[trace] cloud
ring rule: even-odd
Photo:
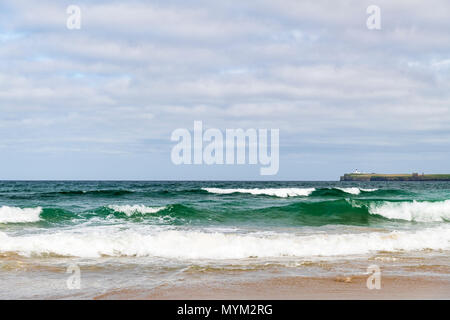
[[[2,1],[0,20],[0,150],[13,150],[23,153],[68,152],[85,157],[95,153],[112,154],[170,153],[170,132],[179,127],[190,128],[194,120],[202,120],[206,126],[221,128],[280,128],[281,145],[290,148],[289,154],[299,155],[315,145],[320,149],[316,161],[326,152],[331,159],[344,157],[338,150],[346,143],[352,152],[393,145],[400,150],[431,152],[447,147],[446,137],[450,128],[449,20],[450,4],[446,0],[422,1],[377,1],[381,9],[382,30],[366,29],[366,9],[371,1],[296,1],[292,0],[243,2],[177,1],[78,1],[82,14],[81,30],[67,30],[66,25],[66,2],[42,1],[30,7],[29,1]],[[158,162],[162,176],[172,170],[170,164]],[[12,175],[21,169],[8,161]],[[308,161],[314,162],[314,152],[309,152]],[[399,161],[389,152],[393,165]],[[448,154],[440,163],[448,163]]]

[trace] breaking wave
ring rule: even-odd
[[[343,188],[337,187],[339,188],[334,188],[350,194],[356,195],[360,194],[362,192],[371,192],[379,190],[377,188],[369,189],[358,188],[356,187]]]
[[[25,223],[36,222],[40,220],[40,215],[42,212],[42,207],[30,208],[22,208],[16,207],[2,206],[0,209],[0,224],[11,223]]]
[[[250,189],[234,188],[203,188],[201,189],[210,193],[222,194],[245,193],[255,195],[263,195],[279,197],[286,198],[286,197],[305,196],[315,195],[322,196],[338,196],[343,193],[354,195],[358,195],[363,192],[366,193],[380,190],[375,188],[371,189],[367,189],[355,187],[342,188],[338,187],[336,188],[318,188],[320,189],[312,188],[256,188]]]
[[[121,231],[114,229],[99,229],[79,231],[62,231],[50,234],[38,234],[23,236],[10,236],[0,231],[0,252],[15,252],[21,255],[52,255],[85,257],[116,256],[151,256],[167,258],[192,259],[222,259],[261,258],[275,257],[342,256],[373,253],[379,251],[408,251],[429,249],[434,250],[450,250],[450,230],[447,225],[415,231],[374,232],[370,233],[297,235],[286,233],[272,233],[268,234],[254,233],[246,234],[194,231],[168,230],[161,231],[151,234],[129,230]]]
[[[142,205],[109,205],[108,208],[116,212],[124,213],[129,217],[136,214],[142,214],[140,215],[151,214],[156,213],[162,210],[166,209],[166,207],[150,207]]]
[[[427,201],[419,202],[415,201],[411,202],[389,202],[373,203],[369,205],[369,212],[372,214],[377,214],[389,219],[393,219],[422,222],[445,221],[450,221],[450,200],[433,202]]]
[[[0,224],[15,223],[49,223],[53,224],[78,222],[82,220],[97,219],[108,219],[112,217],[120,219],[130,219],[136,222],[161,217],[165,217],[164,221],[169,224],[214,222],[219,223],[257,223],[261,225],[318,226],[330,224],[351,225],[377,225],[381,223],[387,223],[391,220],[410,222],[450,222],[450,200],[440,201],[391,201],[364,199],[335,199],[308,202],[301,201],[279,206],[269,206],[253,209],[225,208],[206,208],[181,204],[170,204],[163,206],[149,206],[141,204],[113,204],[100,207],[85,212],[77,213],[59,208],[21,208],[4,206],[0,208]]]
[[[280,197],[306,196],[310,195],[316,188],[273,188],[261,189],[257,188],[249,189],[240,189],[242,188],[233,189],[209,188],[201,188],[210,193],[222,194],[245,193],[256,195],[266,195]]]

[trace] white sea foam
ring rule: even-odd
[[[421,202],[386,202],[370,205],[369,210],[370,214],[378,214],[390,219],[398,219],[410,221],[426,222],[450,220],[450,200],[444,200],[446,201],[432,202],[427,201]]]
[[[258,188],[249,189],[235,188],[237,189],[229,188],[201,188],[204,190],[211,193],[221,194],[242,193],[247,193],[255,195],[267,195],[281,197],[306,196],[308,196],[317,189],[313,188],[266,188],[262,189]],[[355,187],[349,187],[345,188],[337,187],[334,189],[337,189],[347,193],[357,195],[361,193],[361,191],[368,192],[373,192],[379,189],[367,189]]]
[[[342,188],[338,187],[335,189],[337,189],[350,194],[357,195],[361,193],[361,191],[367,192],[371,192],[379,190],[375,188],[371,189],[367,189],[355,187]]]
[[[131,216],[137,214],[142,214],[140,215],[147,214],[156,213],[166,208],[164,207],[149,207],[142,205],[110,205],[107,207],[117,212],[125,213],[127,216]]]
[[[54,254],[66,256],[97,257],[104,255],[111,256],[148,256],[183,259],[239,259],[251,257],[265,258],[286,256],[295,257],[326,256],[342,256],[371,253],[379,251],[420,250],[426,249],[439,250],[450,250],[450,229],[447,225],[438,227],[413,231],[402,231],[386,233],[379,232],[348,234],[326,234],[300,235],[281,233],[276,233],[268,235],[172,230],[166,230],[154,232],[147,232],[134,230],[100,229],[77,231],[62,231],[51,234],[42,234],[22,236],[10,236],[0,231],[0,252],[15,252],[26,256],[34,254]]]
[[[366,192],[371,192],[376,191],[379,189],[377,188],[360,188],[360,190]]]
[[[281,197],[306,196],[310,195],[316,188],[269,188],[261,189],[257,188],[249,189],[244,189],[240,188],[236,189],[209,188],[201,188],[204,190],[211,193],[223,194],[240,193],[247,193],[255,195],[267,195]]]
[[[40,215],[42,212],[42,207],[30,208],[20,208],[16,207],[2,206],[0,209],[0,224],[11,223],[23,223],[36,222],[40,220]]]

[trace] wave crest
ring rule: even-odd
[[[306,196],[308,196],[317,189],[313,188],[274,188],[258,189],[260,188],[246,189],[239,188],[233,189],[211,188],[201,188],[210,193],[222,194],[243,193],[248,193],[254,195],[265,195],[281,197]]]
[[[109,205],[108,208],[116,212],[124,213],[129,217],[136,214],[140,214],[142,215],[156,213],[162,210],[166,209],[166,207],[149,207],[142,205]]]
[[[254,188],[250,189],[236,188],[203,188],[201,189],[210,193],[221,194],[246,193],[254,195],[264,195],[280,197],[287,198],[285,197],[305,196],[309,196],[314,193],[314,195],[339,195],[332,192],[338,190],[338,192],[342,192],[354,195],[358,195],[362,192],[373,192],[379,190],[378,188],[368,189],[356,187],[333,187],[329,188],[318,188],[320,189],[312,188]]]
[[[42,212],[42,207],[30,208],[22,208],[16,207],[2,206],[0,209],[0,223],[4,224],[5,223],[25,223],[36,222],[40,220],[40,215]]]
[[[356,187],[350,187],[346,188],[342,187],[336,187],[335,189],[343,191],[343,192],[355,195],[358,195],[362,192],[373,192],[378,190],[377,188],[369,189],[360,188]]]
[[[401,231],[385,233],[380,232],[349,234],[330,234],[298,235],[282,233],[260,234],[256,233],[246,234],[196,231],[166,230],[151,234],[129,230],[121,231],[114,229],[91,230],[82,233],[73,231],[68,231],[55,233],[23,236],[10,236],[0,231],[0,252],[15,252],[26,256],[35,254],[39,255],[54,254],[64,256],[94,257],[107,256],[154,256],[166,258],[187,259],[236,259],[252,257],[264,258],[288,256],[293,257],[326,256],[342,256],[373,253],[379,251],[388,251],[393,252],[402,250],[409,251],[429,249],[436,250],[450,250],[450,229],[443,226],[415,231]]]
[[[421,222],[442,222],[450,220],[450,200],[444,200],[446,201],[432,202],[427,201],[421,202],[414,201],[412,202],[386,202],[371,204],[369,206],[369,213],[373,214],[377,214],[389,219],[396,219]]]

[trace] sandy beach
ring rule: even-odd
[[[347,299],[450,299],[450,281],[442,278],[432,277],[417,278],[405,277],[383,277],[381,290],[374,289],[369,290],[366,285],[367,277],[356,276],[351,277],[314,278],[304,277],[283,277],[251,282],[206,283],[202,285],[186,286],[182,285],[170,286],[161,286],[150,291],[128,290],[114,291],[97,296],[93,299],[139,299],[160,300],[173,299],[177,300],[238,299],[281,299],[285,300],[308,299],[330,299],[334,300]]]

